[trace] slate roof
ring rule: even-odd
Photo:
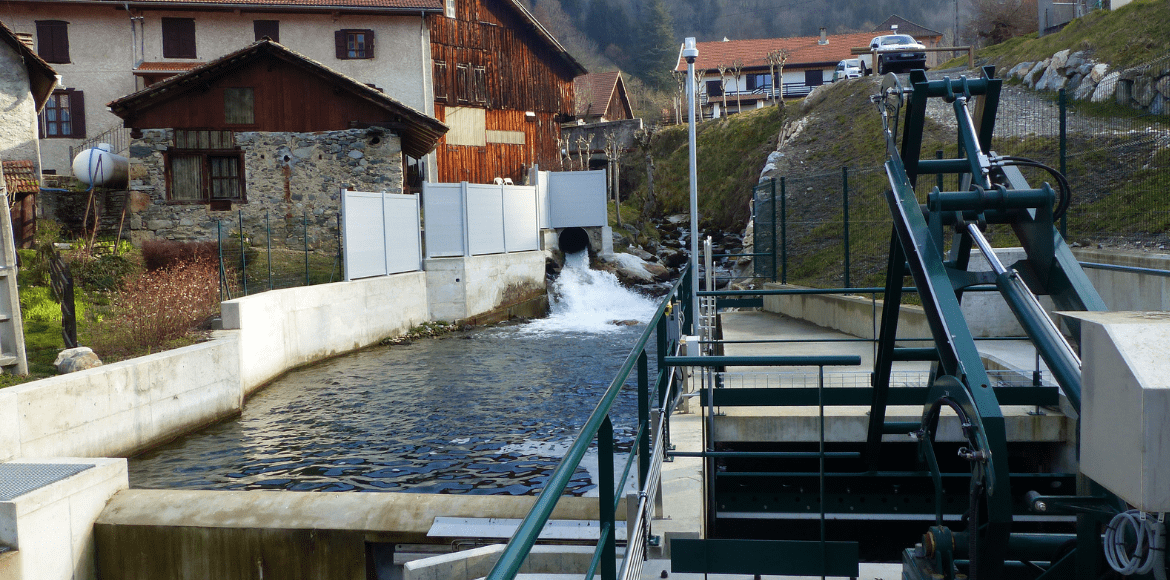
[[[698,55],[695,65],[696,70],[716,70],[720,63],[727,67],[737,58],[743,61],[745,69],[759,68],[768,69],[766,56],[771,50],[784,49],[790,51],[785,68],[818,67],[834,65],[841,60],[855,57],[849,52],[856,47],[866,47],[874,36],[872,32],[850,33],[852,34],[829,35],[827,44],[819,44],[820,36],[702,42],[697,43]],[[687,62],[681,57],[681,52],[675,70],[685,71]]]
[[[892,15],[874,28],[872,32],[884,34],[890,34],[892,25],[898,25],[897,34],[907,34],[916,38],[920,37],[943,36],[943,33],[927,28],[897,15]]]
[[[201,65],[191,70],[163,80],[135,93],[112,101],[108,105],[113,113],[124,119],[136,112],[156,106],[188,91],[199,90],[210,80],[234,71],[262,57],[267,56],[279,59],[322,76],[324,81],[340,89],[345,89],[400,116],[406,129],[401,135],[403,150],[413,157],[421,157],[432,150],[448,129],[446,125],[434,118],[396,100],[375,89],[273,41],[265,39]]]
[[[41,110],[56,85],[56,71],[45,61],[17,37],[13,31],[0,20],[0,40],[8,45],[22,57],[29,72],[31,89],[37,112]]]
[[[620,71],[592,73],[576,77],[574,81],[574,91],[577,99],[576,106],[577,117],[600,118],[606,114],[609,103],[618,87],[618,83],[621,77]]]
[[[3,161],[2,165],[5,183],[9,195],[19,194],[38,193],[39,189],[39,183],[34,162],[30,160],[14,160],[12,161]]]

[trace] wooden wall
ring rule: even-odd
[[[447,145],[446,139],[440,141],[436,155],[440,181],[486,183],[497,177],[509,177],[518,182],[533,163],[550,169],[559,167],[560,155],[557,142],[560,132],[557,116],[572,114],[574,98],[572,80],[577,71],[552,51],[531,25],[508,6],[509,0],[456,0],[456,19],[438,14],[428,16],[433,60],[446,63],[445,71],[435,66],[436,118],[445,122],[444,109],[449,106],[486,108],[486,130],[524,131],[525,144],[488,143],[484,146]],[[485,68],[486,98],[480,101],[460,99],[457,65],[461,63]],[[535,122],[525,119],[525,111],[535,112]]]

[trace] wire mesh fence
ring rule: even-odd
[[[1115,103],[1073,98],[1075,86],[1056,92],[1037,92],[1006,82],[1000,97],[991,150],[998,154],[1030,158],[1065,174],[1071,187],[1072,203],[1060,226],[1067,242],[1075,246],[1134,247],[1159,250],[1170,248],[1170,145],[1170,97],[1157,93],[1159,84],[1135,85],[1122,74],[1118,82],[1131,82],[1127,92],[1154,91],[1153,99],[1166,105],[1140,110]],[[884,283],[892,225],[884,194],[889,185],[881,165],[785,175],[757,186],[753,192],[756,205],[755,228],[756,252],[765,252],[774,234],[777,261],[757,260],[755,275],[763,277],[774,267],[781,281],[815,287],[878,286]],[[927,122],[955,131],[953,106],[932,98],[927,107]],[[959,188],[957,175],[919,180],[918,187],[924,191],[934,186],[951,191]],[[1131,76],[1147,69],[1156,72],[1170,69],[1170,53],[1129,71]],[[1055,179],[1042,169],[1022,168],[1026,178],[1034,187],[1045,181],[1056,187]],[[995,244],[1016,244],[1008,226],[993,226],[988,235]],[[923,157],[957,156],[958,145],[942,143],[932,155],[933,146],[924,147]]]
[[[217,242],[223,300],[270,290],[334,282],[344,280],[341,239],[340,213],[311,214],[308,210],[298,214],[273,215],[266,210],[249,215],[241,211],[232,216],[217,220]]]

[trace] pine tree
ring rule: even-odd
[[[675,42],[670,13],[663,0],[649,0],[645,10],[639,37],[641,41],[635,63],[635,73],[649,85],[658,89],[670,88],[673,82],[671,73],[678,55],[678,47]]]

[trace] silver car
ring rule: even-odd
[[[925,69],[926,54],[924,45],[917,42],[912,36],[903,34],[892,34],[873,38],[869,46],[870,50],[877,53],[877,65],[869,61],[873,59],[869,53],[862,55],[860,59],[867,69],[882,74],[889,72],[903,72],[915,69]]]

